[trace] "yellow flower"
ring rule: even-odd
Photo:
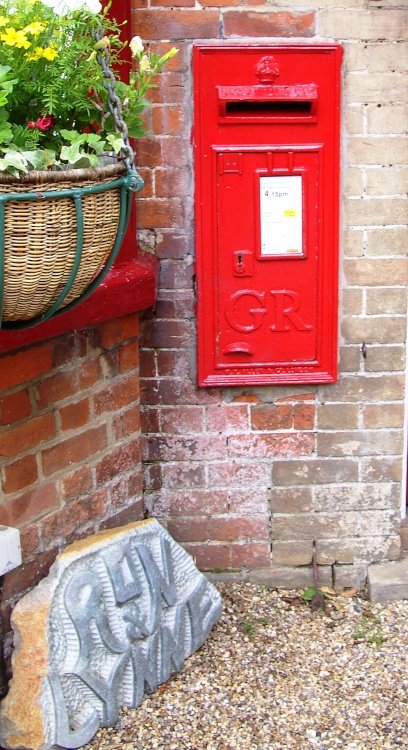
[[[0,27],[1,27],[5,26],[8,22],[9,19],[8,18],[4,16],[0,16]]]
[[[28,59],[34,61],[39,60],[37,59],[43,58],[49,61],[52,61],[58,57],[58,52],[55,48],[51,47],[41,48],[43,47],[36,47],[34,51],[28,55]]]
[[[11,46],[15,46],[18,48],[24,48],[26,49],[30,47],[30,43],[25,34],[23,30],[16,30],[12,27],[7,27],[4,32],[0,34],[0,38],[6,45]]]
[[[37,22],[35,21],[26,26],[23,30],[25,34],[26,33],[32,34],[33,36],[37,35],[43,31],[46,27],[45,23]]]

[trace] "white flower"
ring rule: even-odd
[[[129,44],[129,46],[131,50],[132,56],[134,57],[139,53],[143,52],[143,48],[144,49],[142,40],[140,36],[134,36],[131,40]]]
[[[151,70],[151,66],[149,58],[147,55],[143,55],[141,59],[139,64],[139,68],[141,72],[150,72]]]
[[[61,16],[67,15],[79,9],[86,9],[93,13],[97,14],[102,10],[102,6],[99,0],[42,0],[43,4],[53,9],[56,15]]]

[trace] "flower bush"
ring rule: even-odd
[[[121,40],[121,27],[108,14],[109,6],[103,10],[99,0],[0,0],[0,171],[9,172],[15,175],[35,169],[45,170],[97,166],[108,155],[123,155],[125,146],[122,135],[108,106],[110,76],[100,63],[105,60],[114,73],[115,89],[121,104],[121,116],[131,137],[140,137],[144,132],[141,114],[147,104],[146,97],[148,89],[154,86],[154,77],[177,51],[174,47],[162,56],[146,53],[139,37],[131,39],[130,47],[134,64],[125,84],[119,77],[119,69],[127,64],[119,59],[126,43]]]

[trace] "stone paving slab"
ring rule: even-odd
[[[145,693],[152,693],[173,674],[181,670],[185,659],[201,646],[221,613],[221,599],[217,590],[196,567],[191,556],[182,549],[154,518],[95,535],[69,546],[57,559],[46,578],[16,605],[12,619],[16,646],[13,659],[13,679],[0,711],[0,743],[8,748],[28,748],[32,750],[53,750],[58,747],[77,748],[90,740],[99,727],[111,726],[116,722],[120,706],[138,707]]]
[[[368,588],[371,602],[385,603],[404,599],[408,599],[408,557],[406,557],[394,562],[384,562],[377,564],[370,565],[368,569]]]

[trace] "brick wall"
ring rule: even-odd
[[[138,314],[132,314],[83,331],[70,334],[2,356],[0,360],[0,458],[1,478],[0,501],[0,524],[20,527],[24,564],[3,577],[1,612],[4,632],[8,631],[10,610],[16,600],[46,574],[58,551],[74,539],[82,538],[98,529],[119,525],[142,517],[142,476],[140,448]]]
[[[256,570],[255,578],[279,583],[302,583],[308,580],[314,541],[322,578],[344,585],[362,583],[368,562],[398,557],[403,467],[405,377],[407,204],[404,192],[407,175],[407,144],[403,129],[407,120],[404,79],[407,63],[407,9],[403,0],[292,0],[263,4],[253,0],[204,0],[199,6],[192,0],[168,3],[164,0],[136,0],[133,30],[161,50],[175,44],[181,49],[160,81],[148,119],[150,134],[139,146],[139,159],[148,188],[138,201],[141,245],[160,257],[160,288],[156,312],[144,323],[141,355],[146,504],[149,511],[167,524],[170,531],[196,558],[201,568]],[[196,385],[194,298],[194,233],[192,148],[191,143],[192,101],[191,50],[194,40],[268,39],[271,44],[276,37],[284,41],[336,40],[344,43],[342,139],[341,324],[340,373],[338,384],[325,386],[198,389]]]

